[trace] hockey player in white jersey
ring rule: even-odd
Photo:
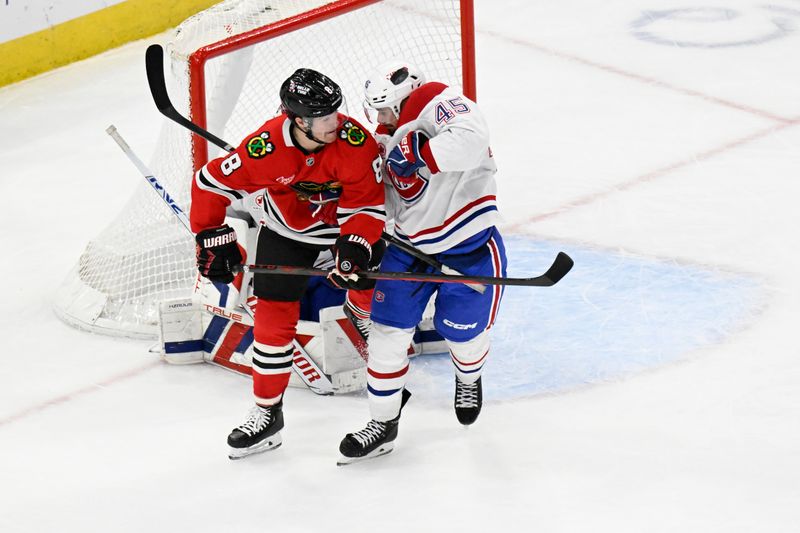
[[[393,217],[395,236],[465,275],[506,276],[506,258],[502,239],[496,227],[499,219],[496,202],[495,165],[489,146],[488,127],[477,105],[455,89],[438,82],[426,82],[422,73],[406,61],[390,61],[377,68],[365,83],[365,108],[378,124],[376,136],[385,159],[387,216]],[[414,328],[431,296],[435,295],[435,328],[447,341],[455,371],[455,412],[460,423],[471,425],[480,413],[482,402],[481,374],[489,352],[489,331],[495,319],[502,295],[502,286],[490,286],[482,293],[465,285],[383,280],[378,281],[373,295],[367,381],[371,420],[363,431],[347,434],[340,445],[343,464],[388,453],[393,447],[402,406],[410,395],[404,387],[409,366],[407,351]],[[433,272],[432,268],[390,244],[381,264],[381,270]]]

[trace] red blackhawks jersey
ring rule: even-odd
[[[192,186],[191,225],[194,232],[223,224],[228,204],[263,190],[264,215],[261,223],[278,234],[293,240],[320,245],[331,245],[340,234],[354,234],[362,236],[372,244],[379,239],[385,223],[384,195],[377,144],[371,135],[353,119],[340,115],[342,126],[337,140],[312,153],[295,144],[290,133],[291,120],[284,113],[270,120],[243,141],[234,153],[210,161],[196,173]],[[324,210],[331,214],[333,205],[338,226],[330,218],[319,215]]]

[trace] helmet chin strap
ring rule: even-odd
[[[316,143],[321,145],[325,145],[325,142],[317,138],[312,134],[311,129],[311,121],[312,119],[302,118],[303,123],[307,129],[298,128],[305,134],[307,139],[308,139]],[[293,123],[296,125],[296,122]]]

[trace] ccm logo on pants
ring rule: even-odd
[[[443,322],[447,326],[457,330],[466,330],[473,329],[477,327],[477,323],[467,324],[458,324],[453,322],[448,319],[444,319]]]

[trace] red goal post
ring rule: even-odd
[[[473,0],[226,0],[182,22],[167,44],[166,81],[172,102],[180,113],[234,145],[277,113],[279,84],[297,68],[313,68],[328,75],[342,87],[349,114],[364,124],[362,106],[364,81],[371,68],[391,58],[403,58],[417,65],[429,79],[459,87],[469,98],[476,99]],[[55,296],[54,310],[65,322],[80,328],[119,336],[154,338],[158,332],[158,302],[191,295],[196,279],[194,241],[144,181],[119,215],[88,244]],[[181,208],[190,208],[190,185],[195,170],[222,151],[165,118],[150,168]],[[136,179],[127,175],[108,178],[125,180]]]
[[[201,47],[189,56],[190,74],[190,101],[200,103],[191,107],[190,115],[192,121],[204,128],[208,127],[206,113],[206,84],[205,65],[211,59],[247,47],[252,46],[300,29],[307,28],[317,23],[384,1],[385,0],[339,0],[324,5],[226,39]],[[474,25],[474,11],[473,0],[458,0],[460,11],[462,88],[464,95],[476,101]],[[196,171],[207,162],[208,142],[196,134],[193,138],[194,168]],[[330,75],[335,78],[335,72]]]

